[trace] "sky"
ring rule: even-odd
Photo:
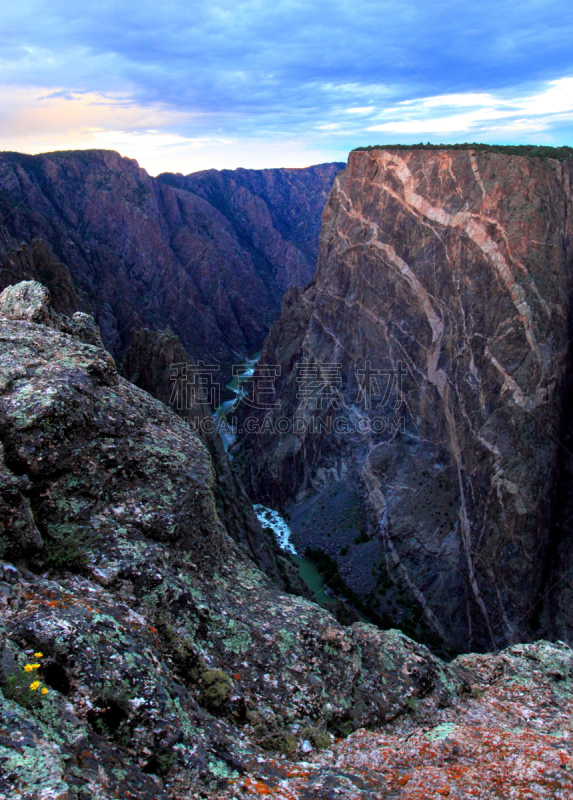
[[[302,167],[327,161],[345,161],[350,150],[362,145],[428,142],[573,145],[573,5],[569,0],[497,1],[439,0],[305,0],[162,0],[97,0],[19,0],[0,9],[0,149],[31,153],[82,148],[110,148],[135,159],[152,174],[228,168]]]

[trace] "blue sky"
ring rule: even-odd
[[[303,166],[324,161],[345,160],[351,148],[369,143],[478,141],[504,143],[573,144],[573,4],[559,0],[471,2],[337,0],[308,2],[247,0],[179,2],[139,0],[87,2],[22,0],[0,11],[0,149],[33,152],[81,147],[105,147],[135,158],[153,174],[167,170],[185,173],[204,168]]]

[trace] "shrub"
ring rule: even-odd
[[[297,745],[295,736],[291,733],[287,731],[277,731],[258,740],[258,743],[260,747],[266,750],[278,752],[287,756],[293,755],[296,750]]]
[[[390,150],[471,150],[541,158],[550,158],[560,160],[565,160],[573,157],[573,148],[566,146],[554,147],[546,145],[493,145],[478,143],[440,144],[420,143],[411,145],[397,144],[391,144],[357,147],[354,151],[370,151],[375,149]]]
[[[175,753],[171,752],[163,752],[165,753],[153,754],[146,766],[143,768],[143,772],[149,774],[153,774],[164,777],[169,773],[175,761]]]
[[[215,712],[220,712],[228,702],[231,692],[232,681],[229,675],[222,670],[214,669],[203,670],[200,677],[202,688],[199,697],[199,702],[208,709]]]
[[[312,746],[317,750],[327,749],[331,747],[332,741],[329,735],[325,732],[317,728],[307,727],[302,731],[302,738],[309,741]]]
[[[66,570],[72,572],[80,572],[86,568],[88,561],[85,545],[86,536],[78,532],[70,532],[50,539],[45,542],[43,552],[47,565],[57,570]]]
[[[12,700],[21,706],[29,710],[36,708],[41,705],[44,698],[48,693],[48,690],[38,678],[38,671],[41,665],[40,661],[42,657],[42,653],[35,653],[33,662],[26,664],[23,669],[18,669],[6,677],[2,685],[2,692],[7,699]]]

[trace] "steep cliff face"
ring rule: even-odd
[[[345,163],[328,163],[303,169],[231,170],[208,170],[185,176],[166,174],[159,176],[160,180],[187,190],[205,199],[227,218],[235,230],[241,243],[258,257],[259,262],[271,275],[280,295],[291,286],[304,286],[311,280],[315,272],[322,212],[335,176],[344,167]]]
[[[299,543],[322,548],[339,561],[342,572],[385,613],[400,621],[406,612],[395,607],[401,593],[424,614],[429,625],[449,646],[461,649],[495,647],[534,634],[534,605],[549,576],[543,571],[552,548],[557,486],[562,466],[562,426],[568,391],[571,284],[571,162],[470,151],[375,151],[351,153],[347,169],[336,179],[324,213],[316,281],[302,293],[293,290],[285,297],[282,314],[267,340],[260,363],[281,365],[276,394],[281,407],[269,412],[257,411],[259,422],[267,412],[266,432],[248,437],[241,456],[252,495],[281,506],[296,501],[305,512],[297,527]],[[332,503],[343,496],[369,518],[359,543],[333,535]],[[297,363],[340,365],[322,377],[322,410],[315,411]],[[308,431],[281,434],[270,429],[280,416]],[[308,423],[313,415],[336,427],[329,433],[311,432]]]
[[[4,227],[0,226],[0,291],[11,285],[24,281],[35,280],[44,284],[52,294],[52,301],[55,311],[69,315],[81,309],[82,302],[76,291],[69,269],[54,256],[46,242],[40,239],[34,239],[30,242],[19,242],[10,235]]]
[[[0,157],[0,220],[16,239],[44,238],[57,258],[68,267],[85,310],[94,313],[108,348],[116,357],[124,353],[132,328],[174,329],[190,355],[226,365],[260,346],[278,310],[285,287],[306,280],[312,272],[318,239],[318,226],[323,203],[339,165],[326,165],[308,170],[274,170],[242,174],[229,198],[221,196],[233,183],[233,172],[219,179],[210,172],[195,176],[152,179],[136,162],[109,151],[86,151],[32,156],[4,152]],[[216,183],[217,204],[235,209],[227,216],[208,200]],[[258,189],[266,191],[263,200],[257,196]]]

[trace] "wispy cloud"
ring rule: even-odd
[[[382,111],[378,116],[387,121],[368,126],[367,131],[400,134],[490,134],[494,132],[536,132],[550,130],[558,124],[573,122],[573,77],[565,77],[548,83],[545,87],[534,93],[496,95],[488,93],[465,93],[436,96],[407,101],[399,107]]]

